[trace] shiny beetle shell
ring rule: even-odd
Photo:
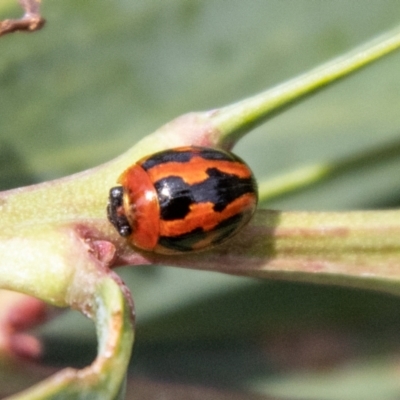
[[[166,254],[175,254],[204,249],[220,244],[237,233],[250,219],[257,205],[257,188],[255,180],[249,167],[238,157],[230,152],[202,147],[180,147],[159,152],[142,159],[127,169],[118,180],[119,185],[111,189],[107,208],[108,218],[122,237],[126,237],[133,246],[141,249]]]

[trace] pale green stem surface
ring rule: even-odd
[[[200,253],[186,257],[171,259],[171,265],[213,270],[233,274],[272,279],[280,279],[315,283],[334,284],[379,290],[400,295],[400,211],[328,212],[287,212],[259,210],[250,225],[227,244],[216,248],[212,252]],[[156,258],[154,262],[162,261]]]

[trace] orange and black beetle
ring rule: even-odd
[[[257,185],[250,169],[240,158],[230,152],[202,147],[181,147],[159,152],[142,159],[125,171],[118,180],[119,186],[113,187],[110,191],[107,210],[108,218],[120,235],[127,238],[132,245],[144,250],[167,254],[173,254],[204,249],[221,243],[235,234],[249,221],[257,206]]]

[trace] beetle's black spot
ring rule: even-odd
[[[160,208],[161,219],[166,220],[171,220],[182,219],[190,212],[190,206],[194,201],[192,194],[191,186],[185,183],[182,178],[175,176],[170,176],[170,177],[159,180],[154,185],[157,192]]]
[[[233,154],[209,148],[200,148],[201,150],[199,154],[203,159],[210,160],[235,161],[236,161],[236,157]]]
[[[144,161],[141,165],[142,168],[147,171],[157,165],[164,164],[164,163],[173,162],[184,163],[189,162],[194,155],[193,151],[177,151],[173,149],[167,150],[162,152],[156,153]]]
[[[247,193],[255,193],[256,187],[253,178],[241,178],[235,175],[222,172],[216,168],[210,168],[207,170],[208,178],[198,184],[188,185],[180,176],[170,176],[157,181],[154,185],[158,195],[161,217],[164,220],[170,220],[183,219],[190,211],[190,205],[194,203],[204,203],[209,202],[214,204],[213,209],[217,212],[223,211],[231,202]]]
[[[123,196],[124,192],[122,186],[110,188],[109,197],[109,201],[107,207],[107,217],[110,222],[116,229],[121,236],[125,237],[129,236],[132,232],[132,228],[130,226],[125,214],[120,211],[123,209]]]
[[[158,244],[166,248],[181,252],[186,252],[193,251],[193,246],[198,242],[205,239],[207,236],[207,232],[204,232],[202,228],[197,228],[192,231],[181,235],[169,237],[165,236],[160,236]]]
[[[244,214],[239,213],[223,221],[210,231],[205,231],[201,228],[197,228],[190,232],[180,235],[168,237],[163,235],[159,239],[158,244],[164,247],[175,251],[184,252],[193,251],[197,244],[207,238],[211,233],[215,235],[214,239],[212,240],[211,245],[216,245],[233,235],[242,221]]]
[[[155,154],[146,159],[141,165],[143,169],[147,171],[157,165],[165,163],[172,162],[185,163],[190,161],[193,157],[197,156],[201,157],[206,160],[238,161],[242,163],[241,159],[231,153],[226,152],[210,148],[193,146],[191,150],[179,151],[179,148],[175,149],[166,150]]]
[[[213,230],[213,232],[219,232],[218,236],[213,239],[212,244],[216,245],[217,244],[223,241],[233,235],[237,228],[242,222],[244,215],[243,213],[239,213],[231,217],[226,219],[216,226]]]
[[[233,174],[228,174],[221,171],[216,168],[210,168],[206,170],[209,178],[202,182],[191,186],[193,199],[196,203],[207,202],[212,202],[214,205],[213,209],[217,212],[223,211],[231,202],[247,193],[253,193],[255,190],[255,181],[251,178],[241,178]]]

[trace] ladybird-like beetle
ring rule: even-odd
[[[257,185],[250,169],[240,158],[230,152],[202,147],[180,147],[159,152],[142,159],[127,169],[118,179],[119,186],[113,187],[110,191],[107,210],[108,218],[120,235],[127,238],[131,244],[141,249],[166,254],[174,254],[204,249],[221,243],[235,234],[249,221],[257,206]]]

